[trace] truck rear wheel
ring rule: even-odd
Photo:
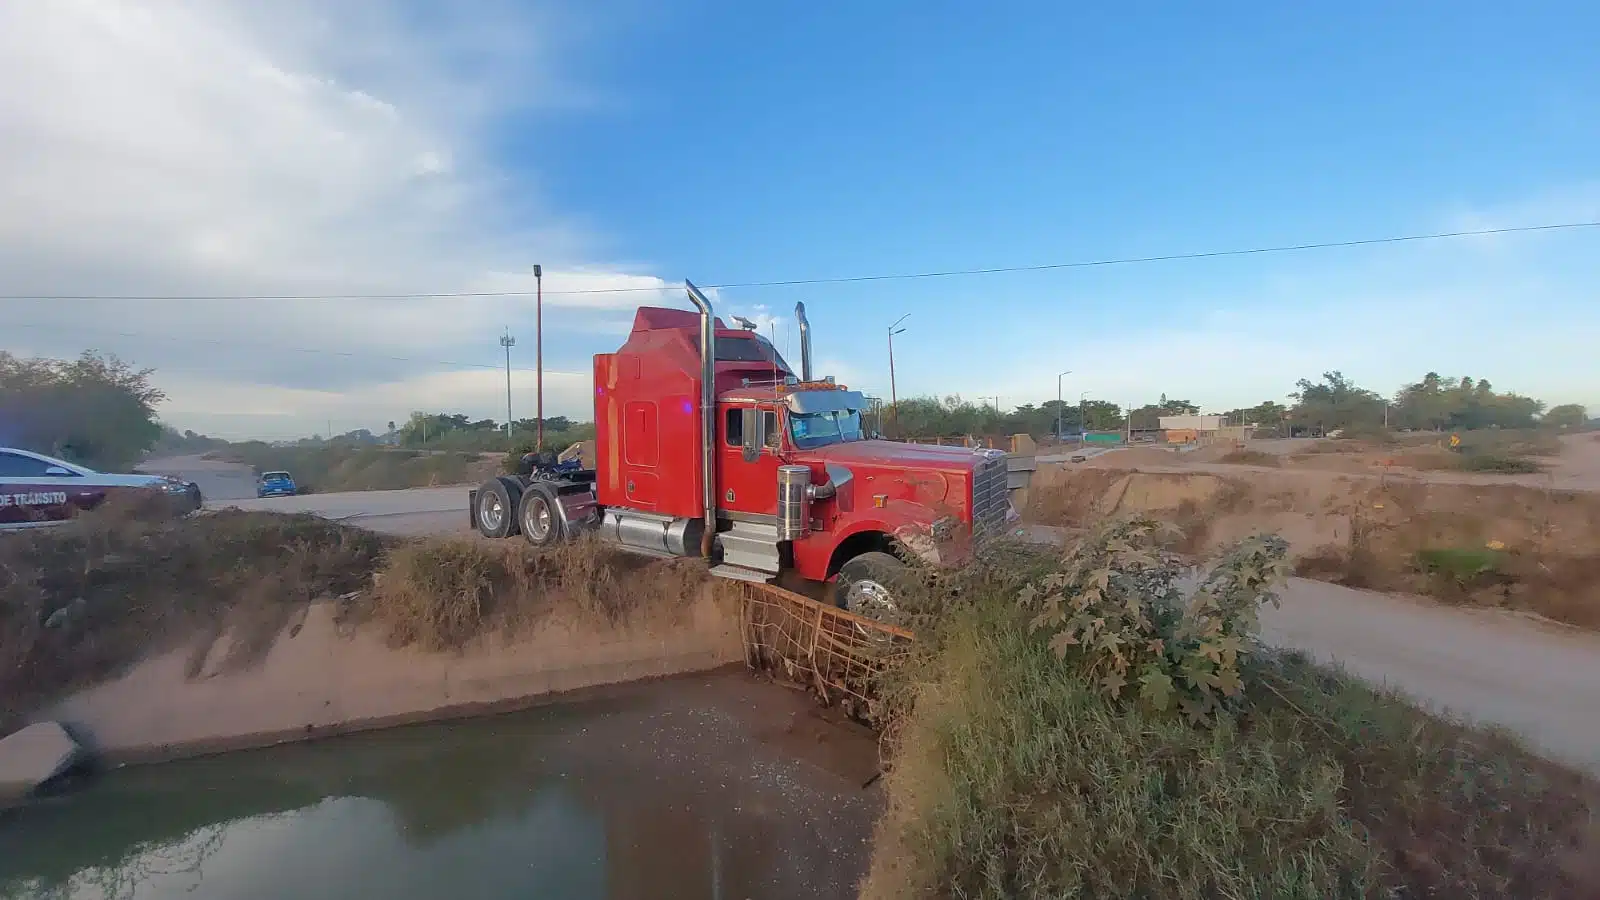
[[[855,556],[844,563],[840,569],[835,587],[835,601],[842,609],[875,619],[893,616],[898,611],[897,598],[907,585],[907,568],[904,563],[889,553],[872,551]]]
[[[486,537],[505,538],[517,532],[517,511],[521,493],[520,487],[506,478],[497,478],[485,483],[475,494],[474,520],[478,531]]]
[[[536,486],[525,492],[520,502],[518,519],[521,532],[530,544],[536,547],[547,547],[559,542],[563,533],[563,525],[556,507],[557,500],[547,491]]]

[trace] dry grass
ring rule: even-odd
[[[1246,449],[1230,451],[1219,458],[1217,462],[1225,464],[1273,467],[1281,467],[1281,460],[1278,455],[1261,451]]]
[[[1189,556],[1203,555],[1223,536],[1241,534],[1241,526],[1299,527],[1284,514],[1305,513],[1305,537],[1284,532],[1296,545],[1296,574],[1359,588],[1429,595],[1452,603],[1520,609],[1581,627],[1600,628],[1600,495],[1516,485],[1474,485],[1431,483],[1406,479],[1360,479],[1295,492],[1281,490],[1294,477],[1263,473],[1249,478],[1229,476],[1208,498],[1195,500],[1175,485],[1170,507],[1154,513],[1178,526],[1185,536],[1174,549]],[[1042,524],[1082,528],[1100,519],[1126,471],[1086,469],[1030,489],[1025,519]],[[1425,561],[1429,553],[1476,553],[1497,547],[1495,569],[1473,578],[1439,577]],[[1218,476],[1162,474],[1142,477],[1180,481]],[[1336,531],[1337,544],[1315,544]]]
[[[385,627],[396,646],[416,645],[431,650],[459,650],[491,632],[511,636],[556,616],[583,626],[613,628],[644,623],[666,623],[680,615],[710,580],[704,566],[695,560],[649,560],[623,552],[589,537],[537,552],[518,542],[488,542],[470,539],[417,541],[403,544],[389,553],[370,596],[364,599],[359,613]]]
[[[1097,509],[1109,490],[1119,481],[1127,476],[1127,472],[1114,469],[1084,469],[1075,472],[1053,471],[1039,483],[1029,488],[1027,504],[1023,512],[1025,520],[1042,524],[1062,526],[1078,526],[1095,518]]]
[[[1296,574],[1360,588],[1423,594],[1451,603],[1524,609],[1567,624],[1600,629],[1600,553],[1594,546],[1600,531],[1600,498],[1581,492],[1548,491],[1522,486],[1472,486],[1395,482],[1372,488],[1358,499],[1346,542],[1304,554],[1296,563]]]
[[[1585,897],[1600,889],[1600,873],[1582,869],[1595,852],[1595,784],[1533,756],[1506,739],[1431,717],[1399,699],[1293,657],[1273,658],[1250,669],[1244,714],[1209,731],[1135,705],[1110,702],[1032,633],[1008,589],[970,597],[938,626],[920,630],[917,648],[891,688],[895,750],[865,898],[1147,897],[1152,898]]]
[[[334,596],[365,587],[383,552],[385,542],[376,535],[316,518],[230,511],[173,520],[159,507],[136,501],[109,508],[59,527],[0,535],[0,723],[60,693],[113,676],[144,656],[235,631],[230,662],[242,666],[269,645],[293,609],[319,597]]]
[[[0,534],[0,728],[58,696],[118,675],[143,658],[186,648],[191,678],[208,666],[235,671],[258,663],[313,600],[344,598],[339,615],[347,624],[376,623],[398,644],[453,651],[492,631],[512,636],[553,619],[590,630],[675,624],[710,578],[699,561],[642,559],[586,539],[536,553],[520,541],[396,540],[315,517],[227,511],[175,519],[156,500],[121,503],[57,528]]]

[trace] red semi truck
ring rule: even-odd
[[[469,495],[473,525],[487,537],[521,535],[541,547],[589,529],[628,550],[661,557],[704,556],[717,576],[764,582],[790,572],[810,581],[834,584],[833,600],[846,608],[869,612],[893,604],[893,587],[911,556],[936,564],[958,563],[969,554],[972,541],[1002,532],[1011,516],[1004,452],[884,441],[862,431],[863,394],[812,376],[809,329],[802,304],[797,304],[802,368],[798,376],[752,325],[728,329],[701,291],[686,281],[688,295],[698,312],[649,306],[638,309],[631,334],[618,352],[594,356],[595,469],[575,471],[548,458],[485,483]]]

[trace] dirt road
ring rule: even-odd
[[[1354,675],[1401,690],[1423,704],[1468,718],[1509,728],[1552,757],[1600,774],[1600,635],[1498,610],[1447,607],[1421,599],[1352,589],[1295,577],[1283,589],[1281,608],[1263,610],[1263,637],[1271,644],[1299,649],[1320,660],[1338,662]]]

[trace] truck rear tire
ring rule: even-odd
[[[838,606],[850,612],[876,619],[897,612],[896,599],[908,585],[907,566],[900,560],[886,552],[872,551],[855,556],[844,563],[839,571],[835,588],[835,599]]]
[[[521,533],[531,545],[541,548],[552,546],[561,540],[563,533],[563,524],[556,506],[558,502],[552,492],[536,485],[531,487],[523,494],[519,506],[518,521]]]
[[[510,478],[502,477],[490,480],[480,487],[475,496],[474,521],[478,531],[486,537],[495,538],[504,538],[516,533],[518,529],[516,513],[522,492],[520,486]]]

